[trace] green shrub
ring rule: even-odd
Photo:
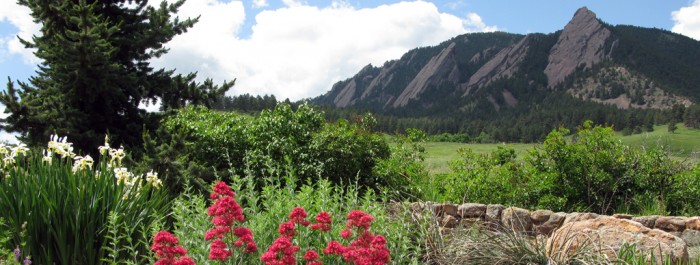
[[[266,178],[293,173],[300,181],[313,180],[326,177],[335,183],[345,183],[356,182],[365,187],[371,187],[383,184],[383,179],[374,177],[371,172],[378,160],[389,157],[389,147],[381,135],[370,131],[372,116],[365,116],[360,123],[351,123],[341,119],[335,123],[325,123],[323,113],[306,104],[300,105],[296,111],[286,104],[280,104],[273,110],[263,110],[259,117],[244,116],[235,113],[214,111],[201,107],[187,107],[164,119],[162,129],[156,133],[156,139],[146,135],[146,153],[153,154],[143,160],[143,168],[153,168],[163,173],[166,184],[175,194],[183,189],[181,184],[189,180],[196,190],[201,191],[219,175],[223,175],[231,168],[235,168],[238,175],[253,175],[257,177],[256,182],[263,183]]]
[[[413,136],[414,141],[409,137],[398,135],[395,139],[395,143],[391,148],[390,157],[380,160],[374,168],[373,173],[383,186],[383,191],[387,193],[393,199],[408,199],[413,200],[431,198],[437,196],[438,190],[431,184],[434,179],[430,176],[423,162],[425,149],[420,143],[414,140],[421,140]]]
[[[31,151],[21,146],[16,147],[11,150],[4,146],[0,147],[5,163],[0,176],[0,218],[5,219],[5,225],[0,227],[0,231],[13,231],[13,236],[8,249],[26,242],[23,254],[30,255],[35,264],[101,264],[109,249],[108,226],[110,214],[118,218],[112,222],[125,224],[114,228],[121,237],[118,244],[129,244],[131,249],[140,253],[147,253],[149,234],[141,229],[161,220],[167,215],[168,203],[166,193],[153,187],[159,181],[150,173],[144,180],[142,176],[135,176],[122,167],[123,150],[105,149],[111,156],[104,155],[98,164],[88,157],[75,156],[69,143],[53,138],[44,154],[36,150]],[[134,258],[138,264],[140,260],[135,252],[128,253],[122,249],[113,252],[115,259]]]
[[[632,213],[650,212],[665,214],[697,213],[700,193],[698,189],[700,169],[690,171],[688,165],[672,160],[662,149],[636,148],[624,145],[618,140],[611,127],[593,126],[591,122],[586,122],[575,135],[568,136],[569,131],[564,128],[550,132],[542,146],[533,149],[521,160],[516,159],[514,151],[500,148],[489,155],[478,155],[468,151],[460,151],[460,159],[451,162],[452,173],[439,176],[444,200],[456,202],[467,201],[485,203],[497,203],[522,207],[550,209],[557,211],[591,211],[607,214],[617,211],[624,211]]]
[[[530,203],[528,187],[526,185],[526,175],[521,161],[517,161],[514,150],[500,147],[491,154],[476,154],[471,150],[459,150],[460,159],[449,162],[452,173],[440,175],[443,188],[443,197],[440,201],[495,203],[500,203],[508,205],[526,205]]]
[[[678,191],[676,183],[675,175],[686,170],[685,166],[672,160],[662,150],[638,148],[623,145],[610,127],[592,126],[591,122],[586,122],[571,140],[566,140],[565,135],[569,132],[565,129],[554,131],[548,135],[541,149],[532,150],[526,160],[532,168],[536,181],[531,185],[537,190],[543,193],[549,201],[539,201],[538,206],[555,206],[556,210],[575,211],[593,211],[608,214],[626,205],[632,205],[631,212],[638,212],[643,208],[635,204],[635,197],[644,194],[651,194],[665,204],[669,193]],[[554,200],[560,205],[546,205]]]

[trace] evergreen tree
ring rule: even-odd
[[[194,82],[195,74],[175,75],[172,70],[154,70],[149,64],[150,59],[159,57],[168,51],[163,46],[175,36],[184,33],[197,22],[198,18],[182,20],[172,17],[183,4],[184,0],[169,4],[164,1],[157,8],[147,5],[147,0],[98,1],[94,0],[19,0],[18,3],[30,8],[35,21],[42,24],[41,36],[34,36],[31,41],[20,39],[27,48],[36,48],[35,53],[42,61],[36,74],[28,83],[19,82],[19,88],[9,79],[7,89],[0,97],[0,102],[6,105],[6,112],[10,113],[3,129],[21,133],[21,139],[34,145],[46,142],[51,134],[67,135],[79,150],[94,150],[106,133],[112,134],[113,143],[131,146],[140,144],[144,125],[149,122],[151,116],[139,107],[139,103],[161,101],[163,110],[181,107],[187,104],[207,104],[232,86],[234,82],[226,82],[216,87],[210,79],[201,84]]]
[[[677,130],[677,120],[673,119],[669,122],[668,127],[668,132],[673,133]]]

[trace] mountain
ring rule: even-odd
[[[666,110],[679,106],[688,106],[700,100],[700,42],[665,30],[622,25],[612,26],[598,19],[594,12],[584,7],[577,10],[570,22],[562,30],[549,34],[472,33],[455,37],[436,46],[412,49],[397,60],[389,61],[379,68],[369,64],[353,77],[335,84],[329,92],[310,101],[314,104],[335,108],[374,112],[385,122],[398,124],[384,130],[399,129],[413,124],[432,133],[450,132],[477,135],[485,131],[498,140],[539,140],[543,133],[534,132],[532,122],[551,128],[559,125],[574,126],[589,118],[599,123],[614,124],[617,129],[636,129],[641,126],[661,122],[669,118]]]

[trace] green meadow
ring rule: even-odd
[[[668,151],[673,158],[683,161],[697,162],[700,151],[700,130],[686,128],[683,124],[678,124],[678,128],[674,133],[667,132],[668,125],[660,125],[655,127],[653,132],[644,132],[640,134],[625,136],[618,134],[623,143],[632,146],[643,146],[647,148],[652,148],[662,146]],[[471,149],[478,154],[487,154],[492,152],[499,147],[510,148],[515,150],[518,157],[521,158],[531,149],[540,145],[540,143],[504,143],[482,144],[472,144],[448,142],[426,142],[422,144],[425,148],[425,164],[431,173],[447,173],[449,170],[449,162],[459,157],[457,151],[460,149]]]

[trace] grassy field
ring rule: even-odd
[[[620,135],[621,141],[627,145],[651,147],[663,146],[669,150],[672,157],[679,160],[697,162],[700,152],[700,130],[689,129],[678,123],[678,129],[673,133],[668,132],[666,125],[656,126],[654,132],[648,132],[627,136]],[[485,154],[492,152],[499,146],[515,149],[517,154],[521,159],[526,153],[530,149],[540,144],[525,144],[521,143],[497,144],[472,144],[441,142],[427,142],[423,144],[426,150],[425,157],[425,164],[431,173],[445,173],[449,171],[449,161],[459,158],[457,152],[460,148],[471,149],[476,153]]]

